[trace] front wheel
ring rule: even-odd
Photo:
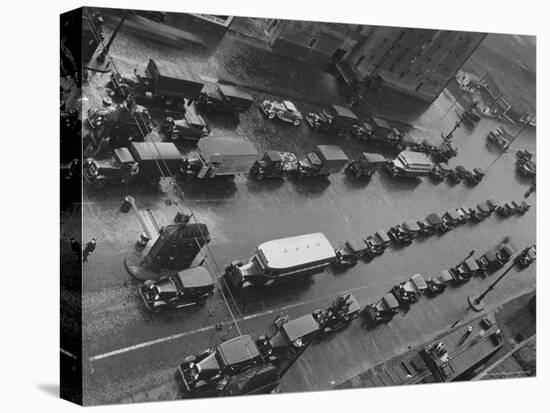
[[[268,118],[271,120],[275,118],[275,113],[273,112],[269,112],[268,114]]]
[[[294,120],[293,124],[296,126],[299,126],[301,122],[299,119],[295,119],[297,120]]]

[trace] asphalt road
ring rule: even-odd
[[[139,207],[151,209],[160,222],[170,224],[178,208],[191,208],[200,222],[207,224],[212,238],[207,264],[214,274],[235,259],[248,259],[259,243],[272,239],[322,231],[336,247],[347,239],[364,236],[412,218],[420,219],[432,212],[442,213],[451,207],[472,206],[491,197],[499,201],[520,200],[530,184],[514,173],[515,149],[535,149],[534,131],[526,130],[514,144],[512,150],[493,163],[499,152],[486,144],[486,134],[498,124],[483,119],[472,133],[461,127],[454,136],[460,154],[450,162],[451,167],[462,163],[467,168],[491,166],[485,179],[476,187],[433,182],[427,179],[419,183],[393,179],[383,172],[364,183],[353,182],[342,173],[331,176],[329,181],[309,180],[253,181],[243,176],[237,177],[234,183],[201,181],[182,184],[186,199],[177,197],[170,182],[163,182],[161,192],[135,187],[114,187],[96,191],[85,190],[83,207],[84,239],[98,238],[98,245],[84,269],[83,290],[83,319],[85,404],[96,404],[180,398],[175,377],[177,365],[188,355],[197,353],[237,333],[224,302],[218,292],[203,308],[158,315],[148,313],[139,298],[134,281],[124,269],[123,259],[141,232],[136,216],[118,211],[123,198],[128,193],[135,197]],[[363,305],[376,300],[395,284],[415,273],[421,273],[428,277],[459,262],[474,248],[479,256],[509,235],[519,248],[535,242],[535,205],[525,216],[503,219],[493,216],[477,224],[467,224],[446,234],[415,242],[406,248],[389,250],[383,256],[341,272],[329,271],[314,276],[311,283],[299,284],[231,304],[241,332],[256,335],[266,332],[269,323],[282,311],[296,317],[330,303],[338,293],[351,290]],[[474,316],[467,309],[466,297],[482,290],[494,279],[494,275],[486,279],[475,279],[434,299],[422,299],[406,314],[399,315],[389,324],[369,331],[360,320],[330,339],[314,344],[288,372],[280,385],[283,392],[328,389],[380,362],[423,342],[450,327],[453,322]],[[303,156],[317,144],[339,144],[351,156],[373,149],[349,137],[343,138],[313,132],[303,125],[298,128],[263,118],[257,109],[258,102],[266,98],[284,98],[274,92],[273,85],[280,85],[280,90],[291,90],[293,79],[271,73],[268,85],[255,72],[248,77],[257,90],[270,89],[271,93],[253,93],[257,103],[238,122],[224,117],[207,117],[215,136],[233,128],[251,140],[261,152],[268,148],[293,151]],[[113,54],[128,65],[144,60],[148,53],[165,54],[170,50],[169,61],[189,61],[211,76],[226,69],[221,63],[223,45],[219,45],[206,56],[198,54],[196,59],[168,45],[153,47],[151,42],[121,33],[113,45]],[[429,108],[408,111],[397,101],[380,103],[382,115],[412,123],[428,133],[448,132],[457,118],[454,110],[442,117],[453,102],[443,93]],[[521,272],[513,271],[486,299],[487,308],[495,308],[509,299],[535,288],[535,266]],[[89,105],[97,102],[107,77],[95,75],[86,91]],[[332,96],[332,102],[344,99],[331,84],[314,92],[316,100]],[[295,104],[302,110],[316,108],[309,94]],[[236,48],[236,40],[224,40],[228,47]],[[219,322],[224,323],[222,332],[214,327]],[[241,81],[246,81],[247,72],[243,70]],[[166,205],[167,198],[179,204]],[[534,194],[528,200],[534,205]]]

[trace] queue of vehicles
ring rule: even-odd
[[[513,258],[517,251],[516,247],[509,241],[505,241],[495,248],[488,251],[478,258],[468,257],[457,265],[446,270],[441,271],[432,278],[427,279],[421,274],[415,274],[411,278],[397,284],[379,300],[366,306],[363,311],[373,326],[390,321],[400,310],[406,311],[423,296],[434,297],[442,293],[449,287],[456,287],[467,282],[474,276],[487,276],[500,269],[510,262],[522,269],[532,264],[536,259],[536,246],[527,246],[520,254]]]

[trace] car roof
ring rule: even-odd
[[[212,276],[207,268],[203,266],[198,266],[192,268],[186,269],[177,273],[177,275],[181,282],[184,288],[195,288],[211,286],[213,285],[213,281]]]
[[[427,288],[427,285],[425,280],[422,274],[416,274],[411,277],[411,281],[413,281],[413,282],[418,289],[423,289]]]
[[[291,111],[297,111],[297,109],[295,105],[291,102],[286,100],[282,102],[285,108],[286,108]]]
[[[430,213],[426,218],[427,221],[431,224],[438,224],[442,222],[442,219],[438,214],[434,213]]]
[[[124,147],[113,149],[116,156],[122,163],[135,162],[135,160],[131,154],[128,148]]]
[[[301,338],[318,330],[319,328],[319,323],[315,319],[312,314],[307,314],[287,322],[282,327],[286,334],[288,338],[291,342],[299,338]]]
[[[384,300],[388,307],[392,309],[395,308],[399,307],[399,303],[398,303],[396,298],[395,297],[392,293],[388,293],[381,299]]]
[[[438,277],[443,281],[452,281],[453,279],[453,278],[449,270],[444,270],[438,273]]]
[[[390,241],[390,239],[386,231],[382,230],[378,230],[375,234],[377,236],[384,242]]]
[[[230,365],[234,364],[257,357],[259,354],[259,350],[250,335],[241,335],[225,342],[219,345],[218,352],[221,357],[224,364],[226,365]]]
[[[469,258],[465,260],[465,263],[468,268],[473,271],[475,271],[479,269],[479,266],[474,258]]]
[[[363,152],[363,157],[370,163],[385,163],[387,160],[383,155],[375,153],[371,153]]]
[[[403,226],[406,227],[407,227],[408,230],[415,231],[419,231],[420,229],[419,225],[418,224],[415,220],[409,220],[405,222],[404,222]]]
[[[353,239],[346,241],[346,243],[353,251],[360,251],[365,250],[367,246],[366,245],[363,239],[359,238],[355,239]]]
[[[236,98],[249,101],[253,101],[254,99],[249,93],[243,90],[236,87],[230,85],[220,84],[219,87],[220,90],[225,96],[230,97]]]

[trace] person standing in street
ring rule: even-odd
[[[93,239],[87,243],[84,249],[83,254],[83,262],[87,262],[88,260],[89,255],[94,251],[96,247],[97,241],[95,238],[91,238]]]

